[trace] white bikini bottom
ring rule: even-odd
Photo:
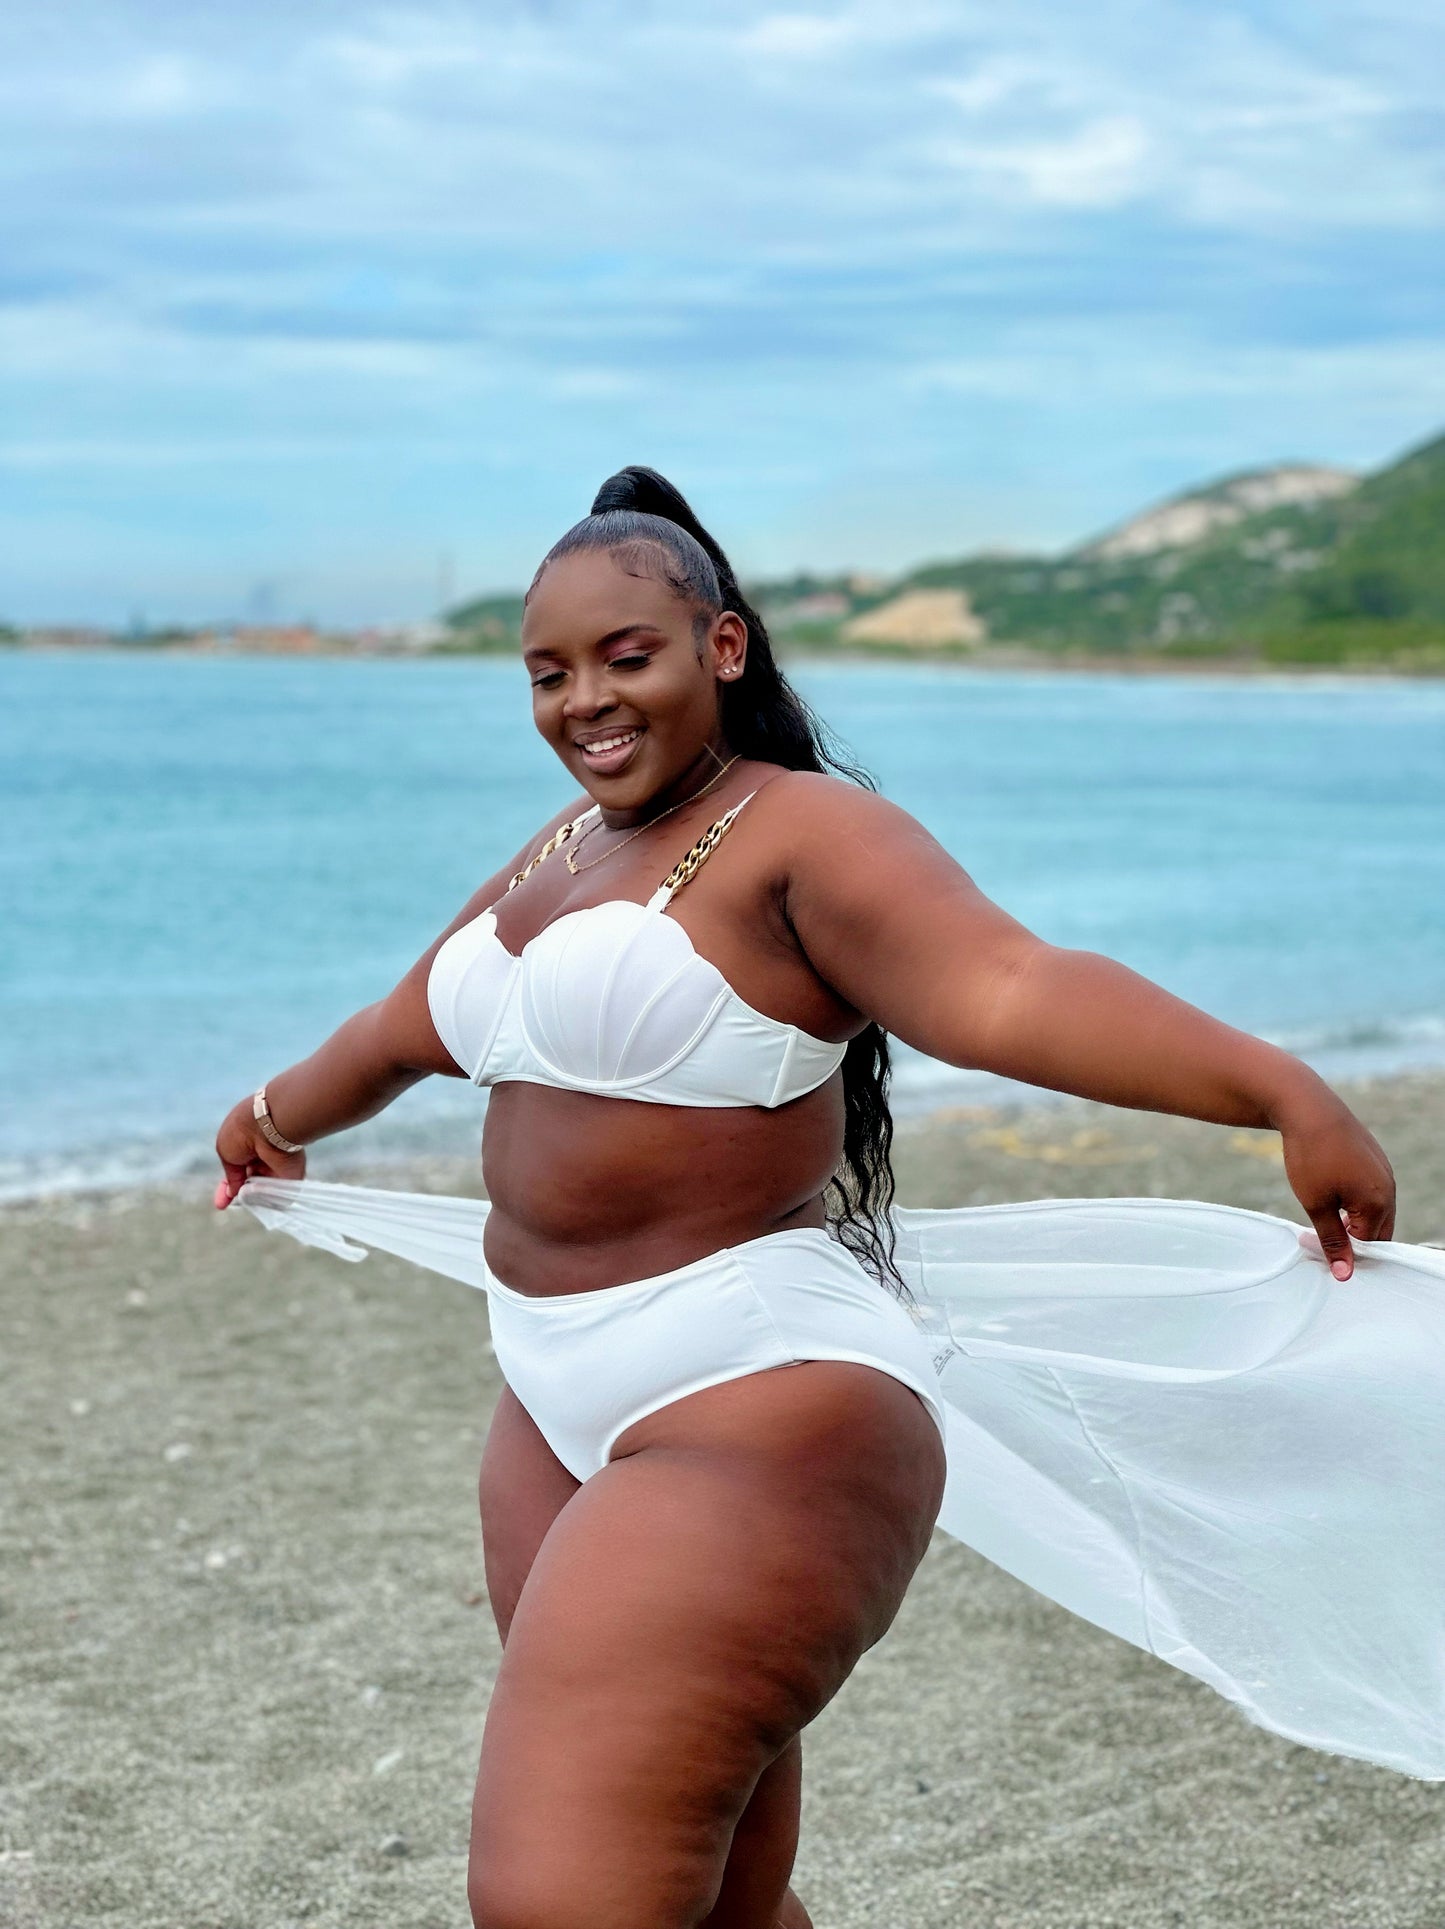
[[[807,1361],[845,1361],[877,1368],[916,1392],[946,1438],[945,1419],[931,1352],[919,1326],[846,1249],[819,1229],[796,1229],[769,1234],[708,1255],[675,1270],[609,1288],[564,1295],[526,1296],[502,1284],[489,1271],[486,1283],[495,1356],[508,1383],[563,1465],[581,1481],[607,1464],[615,1441],[635,1422],[694,1392],[764,1370]]]
[[[318,1183],[249,1181],[239,1197],[265,1224],[355,1261],[373,1246],[488,1291],[497,1355],[508,1380],[578,1477],[596,1470],[630,1420],[696,1388],[794,1359],[861,1359],[912,1387],[944,1424],[949,1474],[939,1523],[951,1534],[1063,1606],[1208,1683],[1259,1724],[1296,1741],[1445,1781],[1445,1252],[1392,1242],[1357,1242],[1354,1278],[1339,1283],[1284,1218],[1186,1200],[1065,1200],[892,1214],[900,1268],[914,1297],[917,1322],[822,1233],[770,1234],[649,1280],[560,1299],[527,1299],[490,1280],[482,1255],[485,1202]]]

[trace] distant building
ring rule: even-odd
[[[310,655],[320,653],[328,648],[328,642],[314,626],[308,624],[286,625],[234,625],[226,634],[229,646],[244,652],[289,655]]]
[[[115,640],[110,632],[91,626],[49,625],[23,628],[19,633],[19,640],[23,646],[39,648],[94,648],[111,646]]]
[[[805,624],[831,622],[847,616],[852,608],[850,600],[840,593],[826,591],[801,596],[791,600],[767,605],[766,615],[769,625],[780,630]]]

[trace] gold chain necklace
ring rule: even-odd
[[[721,766],[711,779],[697,791],[661,812],[587,864],[577,864],[573,850],[569,848],[563,850],[564,861],[573,876],[595,867],[666,817],[706,794],[740,758],[739,752]],[[578,846],[596,829],[601,826],[600,813],[598,820],[574,840]]]

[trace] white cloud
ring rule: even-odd
[[[960,9],[946,10],[926,0],[854,0],[854,4],[838,6],[828,13],[790,11],[765,13],[736,32],[735,45],[747,55],[765,60],[809,61],[862,49],[883,49],[894,54],[925,36],[947,30],[958,31],[965,21]]]
[[[950,167],[977,177],[985,191],[999,184],[1013,188],[1025,199],[1043,206],[1066,208],[1100,208],[1116,206],[1138,197],[1150,183],[1151,138],[1147,129],[1131,116],[1114,116],[1089,122],[1062,139],[999,143],[943,140],[936,152]]]
[[[900,389],[923,398],[930,394],[1040,403],[1084,394],[1101,406],[1145,404],[1152,408],[1218,402],[1268,410],[1292,402],[1318,409],[1349,395],[1361,408],[1396,410],[1402,423],[1416,418],[1423,432],[1445,417],[1445,356],[1436,337],[1364,341],[1324,347],[1289,343],[1220,345],[1201,330],[1124,321],[1082,326],[1057,322],[1022,325],[997,347],[968,356],[917,362],[897,373]],[[1307,457],[1320,451],[1303,447],[1277,454]]]
[[[322,32],[311,46],[310,55],[320,67],[330,66],[335,80],[369,91],[394,92],[431,81],[488,83],[505,75],[514,81],[524,72],[566,68],[568,36],[545,32],[524,16],[479,15],[471,10],[445,5],[362,13],[341,32]]]
[[[1026,61],[1010,58],[987,58],[965,76],[926,77],[922,84],[925,92],[935,94],[971,114],[994,107],[1017,96],[1025,88],[1049,77],[1046,70]]]
[[[563,470],[600,474],[643,449],[690,465],[753,515],[743,476],[756,471],[781,504],[829,474],[856,506],[880,469],[928,479],[966,463],[1017,504],[1040,471],[995,473],[1068,432],[1128,506],[1130,465],[1171,438],[1265,458],[1277,433],[1301,456],[1369,458],[1445,411],[1431,361],[1445,324],[1433,258],[1445,199],[1442,141],[1431,98],[1442,24],[1405,0],[1337,0],[1284,32],[1260,3],[1015,1],[1006,11],[953,0],[703,0],[691,9],[618,11],[612,1],[324,0],[298,12],[271,0],[219,11],[154,0],[53,0],[44,34],[0,14],[0,405],[12,457],[43,482],[127,529],[195,451],[216,451],[215,476],[183,497],[187,519],[247,466],[261,524],[268,472],[283,514],[446,518],[483,451],[535,474],[548,521]],[[406,489],[378,490],[366,454],[381,445],[405,462]],[[129,464],[144,481],[151,446],[157,493],[105,494]],[[1050,512],[1067,535],[1094,519],[1088,506]]]
[[[139,119],[167,118],[197,111],[205,104],[209,92],[197,63],[175,55],[150,57],[116,77],[113,92],[114,103],[121,112]]]
[[[856,25],[844,17],[791,13],[767,15],[739,35],[739,44],[746,52],[767,58],[811,58],[836,51],[850,44],[857,36]]]
[[[565,400],[590,401],[615,401],[632,399],[643,393],[645,385],[637,376],[615,369],[579,366],[552,371],[545,378],[547,387],[553,395]]]

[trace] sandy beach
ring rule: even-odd
[[[16,1206],[0,1217],[4,1371],[0,1416],[9,1501],[0,1562],[0,1917],[5,1929],[462,1929],[469,1788],[497,1643],[485,1601],[473,1488],[497,1380],[481,1296],[383,1257],[352,1267],[210,1210],[208,1184]],[[1437,1929],[1445,1917],[1445,1790],[1264,1735],[1203,1686],[1066,1614],[956,1544],[938,1537],[894,1629],[811,1731],[799,1888],[824,1929]],[[1100,1194],[1196,1197],[1301,1216],[1286,1187],[1274,1137],[1070,1102],[1035,1110],[959,1108],[899,1126],[901,1200],[919,1205]],[[1400,1238],[1445,1242],[1445,1074],[1414,1074],[1350,1088],[1351,1101],[1385,1144],[1400,1179]],[[471,1190],[474,1169],[442,1162],[365,1178],[427,1189]]]

